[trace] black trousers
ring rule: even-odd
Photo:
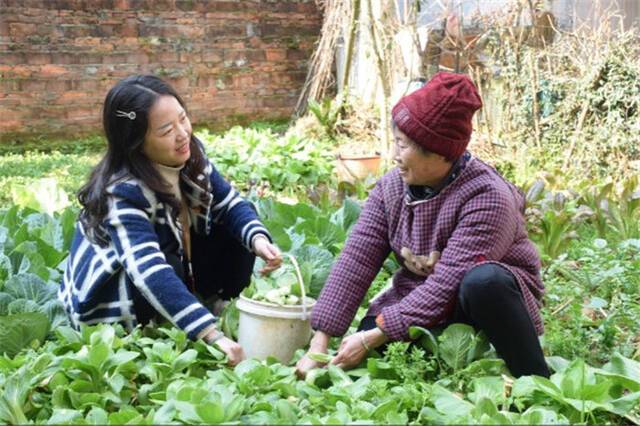
[[[546,377],[550,375],[534,325],[528,313],[521,293],[515,278],[509,271],[495,264],[484,264],[471,269],[464,277],[461,283],[452,322],[465,323],[471,325],[478,330],[484,331],[498,354],[505,362],[511,373],[516,377],[533,374]],[[368,330],[376,327],[374,317],[369,316],[364,318],[358,328],[360,330]]]
[[[250,283],[255,260],[255,255],[244,247],[224,226],[213,224],[210,235],[204,236],[191,232],[191,241],[192,263],[196,294],[202,299],[209,299],[215,296],[226,300],[239,296],[240,292]],[[158,314],[144,297],[134,290],[134,307],[139,324],[146,324]],[[187,267],[174,250],[168,250],[163,252],[167,261],[174,269],[179,278],[185,283]]]

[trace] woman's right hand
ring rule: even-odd
[[[222,337],[214,343],[227,355],[228,361],[228,365],[232,367],[236,365],[245,359],[245,355],[241,345],[234,341],[226,337]]]
[[[313,369],[321,367],[323,364],[317,361],[312,360],[309,356],[309,353],[319,353],[326,354],[328,351],[329,335],[321,331],[317,331],[310,343],[310,347],[308,351],[296,364],[296,375],[301,379],[305,378],[307,373]]]

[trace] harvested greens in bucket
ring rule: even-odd
[[[264,267],[264,261],[261,259],[256,259],[255,271],[250,285],[243,290],[242,294],[246,297],[256,301],[261,301],[271,303],[278,305],[298,305],[302,303],[302,291],[300,283],[296,275],[295,268],[292,263],[285,260],[281,266],[269,275],[265,276],[261,276],[258,271]],[[310,280],[311,272],[305,273],[304,265],[300,265],[300,270],[308,295],[308,284]]]

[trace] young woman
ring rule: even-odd
[[[465,322],[483,330],[514,376],[533,374],[548,376],[549,372],[538,340],[543,328],[538,306],[544,289],[540,276],[540,260],[535,248],[528,238],[523,214],[524,200],[520,193],[494,170],[465,151],[472,131],[472,115],[483,105],[475,87],[467,76],[439,72],[425,86],[400,100],[392,110],[396,168],[385,175],[371,192],[360,217],[326,283],[312,314],[312,326],[316,332],[310,346],[310,352],[326,352],[329,336],[342,336],[348,328],[372,281],[390,252],[394,252],[402,267],[395,275],[392,288],[372,303],[356,334],[343,339],[337,355],[332,362],[343,367],[351,367],[360,363],[369,350],[391,341],[408,340],[410,326],[437,327],[450,322]],[[305,356],[298,362],[297,371],[302,375],[319,364]]]
[[[59,294],[73,324],[121,323],[129,329],[148,322],[159,315],[185,331],[190,338],[214,342],[226,353],[232,366],[244,358],[243,349],[216,329],[216,318],[195,296],[228,298],[235,296],[248,284],[256,255],[266,260],[265,274],[281,264],[281,254],[253,209],[220,175],[206,157],[201,143],[194,137],[185,104],[171,86],[155,76],[132,76],[119,82],[108,92],[103,109],[103,124],[108,144],[107,153],[93,171],[88,182],[78,193],[82,209]]]

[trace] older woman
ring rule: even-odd
[[[390,252],[394,252],[402,267],[394,276],[392,288],[372,303],[356,334],[344,338],[333,363],[346,368],[359,364],[370,349],[391,341],[407,341],[410,326],[431,328],[451,322],[464,322],[484,331],[514,376],[534,374],[545,376],[550,375],[538,339],[544,329],[538,307],[544,288],[540,276],[540,261],[536,249],[528,238],[523,213],[524,201],[519,191],[493,169],[466,151],[472,131],[472,115],[483,105],[474,85],[465,75],[438,72],[425,86],[400,100],[392,110],[396,168],[382,177],[370,194],[359,219],[329,277],[313,312],[312,326],[316,331],[310,345],[310,352],[327,352],[329,336],[341,336],[346,332],[372,281]],[[298,373],[302,375],[319,364],[305,355],[297,364]]]

